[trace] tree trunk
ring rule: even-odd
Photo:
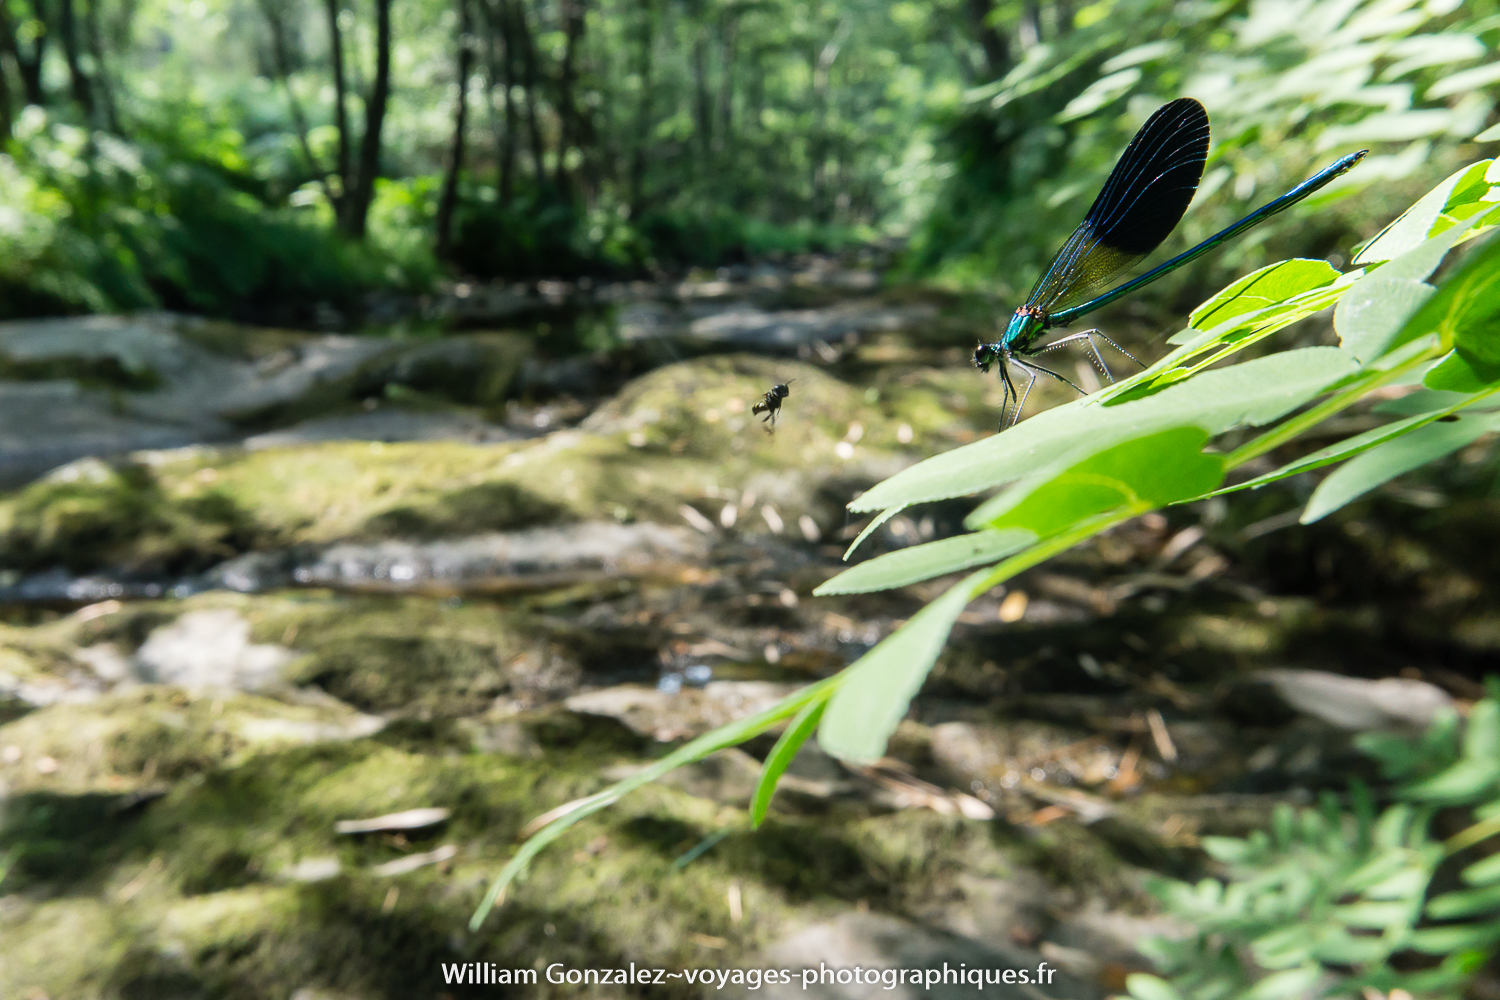
[[[512,94],[514,83],[514,42],[509,22],[509,14],[503,2],[497,5],[492,3],[487,9],[488,21],[487,55],[490,110],[493,128],[498,170],[497,187],[499,203],[504,207],[513,200],[516,151],[517,114]],[[494,93],[497,88],[503,89],[503,130],[494,106]],[[497,34],[503,46],[503,63],[496,47]]]
[[[59,0],[59,30],[69,75],[71,95],[92,123],[94,113],[94,102],[89,78],[83,69],[80,56],[77,23],[73,7],[73,0]]]
[[[112,89],[106,69],[104,45],[100,25],[100,8],[102,0],[88,0],[86,26],[89,49],[94,61],[94,75],[93,80],[106,127],[115,134],[121,134],[120,123]]]
[[[328,23],[331,67],[335,94],[334,118],[338,137],[335,171],[338,182],[338,190],[333,198],[336,219],[341,230],[348,231],[347,210],[353,187],[350,163],[351,143],[346,103],[346,78],[343,59],[342,30],[339,24],[339,0],[325,0]]]
[[[707,75],[707,47],[706,28],[700,28],[694,38],[692,56],[692,64],[695,92],[696,123],[699,141],[705,157],[712,152],[712,106]]]
[[[458,0],[459,16],[458,53],[456,63],[458,89],[449,159],[436,215],[436,253],[441,258],[448,259],[451,249],[453,216],[456,207],[460,173],[464,159],[467,116],[467,97],[468,83],[472,70],[473,48],[471,12],[470,0]]]
[[[558,83],[558,110],[560,122],[560,133],[555,170],[555,185],[566,197],[572,189],[566,165],[567,154],[571,145],[580,135],[579,115],[574,92],[577,75],[576,64],[577,48],[585,28],[585,0],[561,0],[560,11],[563,21],[565,43]]]
[[[4,60],[0,58],[0,149],[11,138],[13,131],[14,108],[7,70],[4,64]]]
[[[1056,0],[1054,7],[1056,18],[1056,32],[1059,38],[1066,37],[1070,34],[1073,28],[1074,12],[1072,0]]]
[[[4,32],[6,49],[15,61],[22,86],[22,98],[27,105],[45,105],[45,93],[42,80],[42,67],[44,62],[47,34],[44,30],[38,33],[31,43],[29,52],[19,36],[19,27],[13,19],[9,8],[0,9],[0,29]],[[41,22],[43,13],[37,6],[34,10],[37,20]]]
[[[1018,35],[1022,48],[1028,50],[1034,47],[1042,41],[1041,11],[1036,0],[1027,0],[1024,6],[1022,16],[1018,30]]]
[[[640,80],[640,93],[633,139],[629,183],[629,210],[632,219],[638,218],[645,205],[645,170],[651,123],[653,54],[655,33],[655,13],[652,0],[642,0],[637,52],[638,60],[636,69]]]
[[[535,46],[530,27],[525,0],[515,0],[513,24],[523,61],[523,87],[525,95],[528,128],[535,178],[538,188],[544,187],[546,183],[544,149],[537,106],[537,96],[539,77]]]
[[[376,69],[371,92],[365,103],[365,121],[355,186],[348,208],[346,233],[353,238],[361,239],[365,236],[368,211],[373,199],[375,181],[379,171],[382,129],[389,101],[391,49],[391,0],[375,0],[376,24]]]
[[[993,10],[993,0],[967,0],[967,10],[972,29],[984,52],[986,61],[986,73],[989,79],[997,79],[1008,73],[1012,65],[1009,44],[990,20]]]
[[[722,61],[719,100],[719,123],[717,133],[717,145],[720,150],[730,150],[733,145],[733,112],[734,72],[739,22],[737,15],[731,14],[726,17],[722,35]]]
[[[293,66],[285,21],[273,0],[260,0],[260,6],[269,26],[272,44],[272,56],[276,75],[285,89],[298,144],[310,173],[322,182],[325,195],[337,210],[338,197],[328,182],[327,173],[311,149],[308,136],[309,129],[304,111],[292,87],[291,78]]]

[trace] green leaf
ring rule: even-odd
[[[1431,389],[1470,394],[1480,391],[1500,381],[1500,366],[1476,366],[1454,351],[1447,355],[1426,374],[1422,382]]]
[[[1500,883],[1500,854],[1494,854],[1489,857],[1473,864],[1464,869],[1462,873],[1462,879],[1472,885],[1489,885],[1493,883]]]
[[[1468,803],[1479,797],[1490,793],[1500,781],[1500,760],[1466,759],[1415,785],[1406,791],[1406,795],[1415,799],[1434,802],[1456,804]]]
[[[1275,420],[1355,370],[1357,361],[1337,348],[1317,347],[1282,352],[1205,373],[1143,399],[1106,406],[1090,405],[1083,399],[1039,414],[1006,431],[921,462],[880,483],[849,505],[852,510],[863,511],[977,493],[1050,467],[1061,468],[1129,438],[1191,423],[1214,435],[1244,424],[1256,426]]]
[[[1500,922],[1487,924],[1443,926],[1417,929],[1409,939],[1409,948],[1425,954],[1446,955],[1469,949],[1486,948],[1500,941]]]
[[[764,762],[761,775],[751,801],[750,809],[752,827],[757,829],[764,819],[780,778],[785,772],[805,741],[816,730],[827,704],[826,698],[805,705],[781,735]]]
[[[902,510],[907,505],[895,505],[882,511],[863,529],[859,533],[841,557],[846,562],[860,544],[891,518]]]
[[[1500,366],[1500,240],[1490,240],[1486,245],[1470,256],[1454,274],[1442,283],[1437,294],[1410,320],[1409,327],[1420,332],[1432,331],[1438,333],[1444,345],[1454,347],[1476,372],[1483,373]]]
[[[1361,901],[1332,908],[1334,917],[1346,926],[1364,929],[1382,930],[1406,923],[1412,912],[1412,904],[1404,899],[1395,901]]]
[[[1487,699],[1478,703],[1470,713],[1465,731],[1462,751],[1465,759],[1500,763],[1500,703]]]
[[[1239,316],[1283,302],[1297,294],[1328,285],[1338,279],[1341,273],[1324,260],[1290,259],[1260,269],[1242,277],[1200,305],[1190,314],[1189,325],[1196,330],[1209,330]]]
[[[617,802],[625,795],[680,767],[723,749],[740,744],[801,711],[807,704],[824,700],[846,679],[846,671],[794,692],[762,711],[719,727],[687,743],[633,775],[577,803],[577,807],[556,819],[525,841],[495,879],[470,921],[470,931],[477,930],[505,889],[541,851],[579,821]]]
[[[1166,981],[1158,977],[1144,973],[1132,973],[1126,977],[1126,986],[1130,996],[1136,1000],[1183,1000],[1182,996]]]
[[[1389,225],[1356,255],[1352,264],[1361,265],[1390,260],[1413,248],[1433,234],[1434,229],[1444,212],[1460,202],[1452,201],[1455,196],[1470,201],[1477,201],[1488,187],[1481,189],[1490,160],[1483,160],[1467,166],[1449,176]]]
[[[1457,421],[1432,423],[1365,452],[1333,472],[1315,490],[1300,519],[1303,524],[1313,523],[1389,480],[1458,450],[1492,429],[1490,420],[1482,417],[1460,417]]]
[[[1398,437],[1414,428],[1432,420],[1433,416],[1424,413],[1379,427],[1326,447],[1273,471],[1240,484],[1217,491],[1216,496],[1245,489],[1258,488],[1273,482],[1335,463],[1363,452],[1386,441]]]
[[[1456,94],[1467,93],[1500,81],[1500,61],[1486,65],[1477,67],[1455,73],[1441,79],[1427,89],[1425,97],[1429,100],[1435,100]]]
[[[1444,109],[1421,109],[1400,112],[1371,114],[1353,124],[1327,127],[1320,136],[1317,145],[1318,150],[1376,142],[1402,141],[1437,135],[1447,130],[1452,123],[1453,113]]]
[[[1382,415],[1403,417],[1455,410],[1461,408],[1478,411],[1500,408],[1500,399],[1492,395],[1475,399],[1474,393],[1428,389],[1422,389],[1396,399],[1386,401],[1374,407],[1371,412]]]
[[[850,761],[873,761],[883,755],[888,738],[905,714],[907,707],[939,655],[955,620],[972,598],[972,589],[989,574],[983,569],[955,585],[840,674],[845,681],[833,697],[819,728],[819,742],[830,754]]]
[[[1121,97],[1139,81],[1143,74],[1139,67],[1129,67],[1096,80],[1074,98],[1053,120],[1060,124],[1090,115]]]
[[[1469,33],[1447,32],[1416,35],[1396,41],[1390,48],[1389,55],[1397,61],[1381,73],[1381,80],[1394,80],[1418,69],[1462,62],[1483,57],[1487,50],[1483,42]]]
[[[1281,302],[1233,316],[1213,328],[1201,332],[1191,328],[1169,338],[1169,343],[1183,345],[1171,360],[1177,365],[1226,345],[1232,345],[1237,350],[1336,303],[1347,288],[1362,277],[1362,270],[1340,274],[1332,283],[1308,289]],[[1172,375],[1190,374],[1195,368]],[[1211,363],[1226,355],[1220,354],[1207,363]]]
[[[1212,858],[1223,863],[1233,863],[1245,861],[1254,853],[1254,846],[1244,839],[1219,836],[1204,836],[1200,844],[1201,848]]]
[[[1387,277],[1383,269],[1356,282],[1340,299],[1334,313],[1334,324],[1343,347],[1363,362],[1372,361],[1386,352],[1411,316],[1436,293],[1437,289],[1421,280]]]
[[[1052,536],[1084,520],[1123,508],[1139,513],[1196,496],[1213,489],[1222,480],[1224,465],[1222,457],[1202,453],[1208,434],[1201,427],[1191,426],[1170,429],[1116,445],[1093,455],[1058,475],[1040,474],[981,505],[967,519],[972,528],[984,524],[994,528],[1024,528],[1041,538]]]
[[[1315,964],[1308,964],[1297,968],[1274,973],[1263,979],[1243,995],[1245,1000],[1301,1000],[1312,992],[1313,987],[1321,976],[1321,967]]]
[[[1317,960],[1326,963],[1356,965],[1379,961],[1388,955],[1391,949],[1381,937],[1351,935],[1345,932],[1332,932],[1319,941],[1313,952]],[[1349,922],[1349,926],[1372,926],[1376,929],[1384,929],[1385,925],[1363,925]],[[1403,916],[1408,908],[1403,908]]]
[[[1491,914],[1500,915],[1500,884],[1474,889],[1449,892],[1432,899],[1427,906],[1427,916],[1439,920],[1449,920]]]
[[[844,571],[814,590],[816,596],[867,592],[897,587],[979,565],[987,565],[1023,549],[1036,541],[1037,535],[1029,530],[1012,529],[1004,531],[982,531],[927,543],[884,554]]]
[[[1452,247],[1470,230],[1484,221],[1484,217],[1469,216],[1473,220],[1469,225],[1460,224],[1448,227],[1438,234],[1427,239],[1380,266],[1376,274],[1386,278],[1404,278],[1424,280],[1432,274]]]

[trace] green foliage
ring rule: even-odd
[[[1486,182],[1448,184],[1439,213],[1425,200],[1386,234],[1386,259],[1340,274],[1319,262],[1288,261],[1236,282],[1190,314],[1209,329],[1189,328],[1171,339],[1177,348],[1142,373],[979,441],[914,465],[864,493],[848,506],[884,517],[914,504],[1010,487],[980,504],[965,523],[974,534],[921,545],[840,574],[820,592],[868,591],[981,565],[843,671],[748,721],[708,734],[678,752],[684,761],[803,711],[769,761],[755,799],[761,816],[781,768],[815,723],[824,749],[852,761],[877,758],[934,664],[956,619],[974,597],[1097,533],[1147,511],[1212,494],[1227,473],[1295,438],[1384,386],[1415,382],[1462,346],[1475,356],[1494,349],[1500,328],[1471,318],[1486,315],[1498,262],[1492,246],[1482,246],[1436,287],[1424,282],[1454,245],[1490,231],[1500,217],[1500,181],[1485,162],[1460,173]],[[1472,950],[1480,932],[1414,931],[1428,880],[1442,858],[1425,839],[1426,815],[1412,806],[1352,829],[1335,814],[1283,817],[1276,838],[1240,851],[1264,867],[1251,888],[1201,888],[1203,913],[1228,906],[1242,915],[1227,923],[1259,941],[1253,960],[1271,973],[1241,994],[1248,1000],[1305,995],[1333,964],[1380,969],[1396,951],[1458,940]],[[1359,455],[1315,497],[1307,517],[1322,516],[1385,478],[1434,459],[1491,428],[1499,377],[1464,391],[1421,389],[1387,410],[1393,421],[1222,492],[1242,489]],[[1485,722],[1497,708],[1475,713],[1461,761],[1408,791],[1411,800],[1454,805],[1500,777],[1500,751]],[[1343,346],[1293,349],[1206,370],[1297,321],[1332,305]],[[1138,998],[1177,996],[1215,1000],[1232,996],[1215,988],[1140,979]],[[1191,952],[1207,976],[1242,975],[1237,954],[1206,945]],[[1444,903],[1450,913],[1487,905],[1485,894]],[[1316,916],[1315,932],[1289,933],[1286,921]],[[1470,959],[1456,957],[1441,973],[1454,983]],[[1479,808],[1480,822],[1500,822],[1500,804]],[[507,868],[495,890],[519,870],[520,859]],[[1372,860],[1377,847],[1397,862]],[[517,858],[535,856],[535,838]],[[601,796],[617,796],[629,789],[619,784]],[[810,706],[826,703],[820,722]],[[1382,314],[1404,317],[1380,325]],[[1298,851],[1323,859],[1315,866]]]
[[[11,315],[161,307],[274,322],[310,323],[318,303],[350,310],[368,288],[420,286],[430,275],[400,267],[395,257],[374,246],[351,245],[337,237],[313,211],[269,207],[256,193],[254,180],[240,171],[240,137],[213,134],[196,147],[183,149],[181,135],[133,143],[54,120],[34,107],[19,121],[11,158],[0,156],[0,185],[6,188],[15,223],[0,230],[0,307]]]
[[[824,699],[818,699],[807,703],[790,722],[779,738],[765,761],[761,777],[753,794],[750,808],[752,825],[757,827],[763,822],[778,783],[803,744],[816,731],[827,703]]]
[[[905,714],[906,705],[916,693],[946,640],[955,620],[972,598],[973,589],[988,575],[984,570],[961,581],[941,597],[926,606],[892,636],[836,677],[840,680],[819,728],[819,743],[831,753],[853,760],[870,761],[882,756],[889,737]]]
[[[1374,144],[1391,144],[1314,198],[1301,215],[1339,201],[1343,225],[1388,209],[1380,187],[1449,167],[1458,160],[1454,147],[1482,130],[1495,105],[1496,66],[1490,63],[1499,26],[1485,3],[1361,0],[1335,4],[1306,0],[1260,0],[1252,5],[1197,3],[1166,6],[1147,0],[1115,0],[1091,7],[1074,31],[1035,45],[1003,79],[969,90],[949,115],[941,148],[955,166],[928,218],[913,238],[913,263],[965,286],[992,287],[1002,299],[1023,295],[1061,239],[1080,217],[1133,130],[1166,96],[1189,95],[1203,101],[1213,117],[1214,141],[1201,190],[1177,238],[1189,246],[1325,163],[1332,154]],[[1146,293],[1163,296],[1268,258],[1265,246],[1277,238],[1268,227]],[[1330,245],[1336,232],[1298,230],[1299,247]],[[1348,195],[1363,188],[1376,195],[1353,203]]]
[[[1500,832],[1500,704],[1493,696],[1474,706],[1459,738],[1457,717],[1449,713],[1418,738],[1367,733],[1359,743],[1380,762],[1397,801],[1377,816],[1364,789],[1356,788],[1348,810],[1329,795],[1318,810],[1279,807],[1269,828],[1244,838],[1205,838],[1203,847],[1226,873],[1195,885],[1161,879],[1152,887],[1169,913],[1195,928],[1185,939],[1152,941],[1148,949],[1165,976],[1134,975],[1127,982],[1133,1000],[1234,1000],[1357,996],[1366,987],[1385,992],[1401,988],[1422,997],[1458,997],[1468,976],[1500,948],[1500,854],[1474,860],[1469,850]],[[1464,831],[1443,840],[1432,822],[1437,807],[1460,811],[1472,821]],[[1453,874],[1466,888],[1437,890],[1441,874]],[[1410,961],[1412,955],[1444,956],[1439,964]]]

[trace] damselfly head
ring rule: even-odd
[[[981,343],[975,347],[972,360],[975,367],[986,374],[995,360],[996,354],[993,348],[989,345]]]

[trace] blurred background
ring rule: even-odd
[[[1296,524],[1309,477],[1136,520],[974,604],[881,766],[854,770],[806,749],[758,833],[743,811],[768,742],[724,753],[576,827],[474,934],[467,918],[529,822],[704,731],[849,664],[944,586],[812,599],[863,524],[843,510],[853,495],[917,460],[995,431],[1001,393],[967,363],[977,337],[993,336],[1079,219],[1135,129],[1165,100],[1195,96],[1211,111],[1214,140],[1199,197],[1162,254],[1184,249],[1349,151],[1373,150],[1359,167],[1287,214],[1099,314],[1103,328],[1149,364],[1195,304],[1243,272],[1294,255],[1345,265],[1357,247],[1453,170],[1500,149],[1500,6],[1490,0],[827,0],[2,0],[0,20],[0,998],[285,997],[306,1000],[506,994],[447,981],[440,964],[713,967],[877,962],[1061,968],[1056,1000],[1107,997],[1149,964],[1138,942],[1177,926],[1145,889],[1149,876],[1212,873],[1201,838],[1259,828],[1277,807],[1379,776],[1350,740],[1365,731],[1407,731],[1477,701],[1500,653],[1495,445],[1487,438],[1309,528]],[[895,516],[868,543],[873,554],[958,532],[969,502]],[[792,380],[774,435],[748,411],[765,391]],[[1337,342],[1326,314],[1292,327],[1277,344]],[[1500,998],[1493,963],[1467,996]],[[1082,358],[1061,363],[1087,389],[1099,380]],[[526,996],[599,992],[543,982]],[[682,982],[636,993],[699,995]],[[1070,395],[1038,385],[1033,407]],[[1356,411],[1338,434],[1380,422]]]

